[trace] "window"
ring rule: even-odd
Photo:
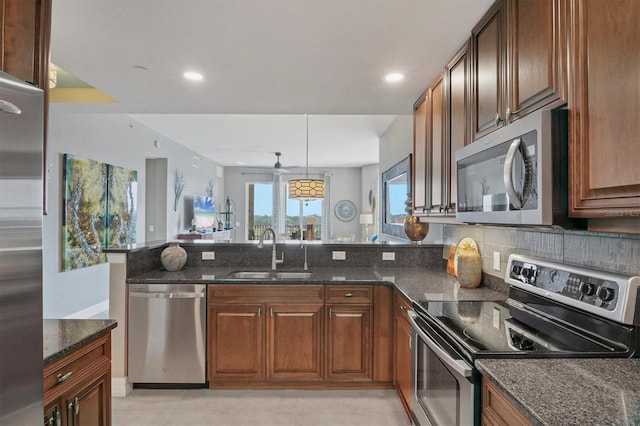
[[[303,239],[308,240],[321,240],[322,215],[323,207],[323,200],[300,201],[287,198],[286,207],[285,226],[286,232],[290,239],[295,240],[300,240],[299,230],[302,224],[303,235]]]
[[[258,239],[264,230],[272,226],[273,212],[273,183],[249,183],[247,187],[248,198],[247,209],[247,217],[248,221],[247,232],[247,240],[254,240]]]

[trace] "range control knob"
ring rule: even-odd
[[[599,287],[596,293],[599,298],[603,301],[609,301],[613,299],[615,294],[613,289],[604,287]]]
[[[584,282],[581,282],[579,286],[579,291],[585,295],[587,296],[591,296],[595,294],[595,286],[592,284]]]

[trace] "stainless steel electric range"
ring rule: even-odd
[[[474,361],[479,358],[618,357],[637,357],[640,349],[639,337],[640,309],[638,309],[640,278],[619,275],[516,255],[510,255],[505,281],[510,286],[508,299],[504,301],[416,301],[410,314],[413,325],[413,368],[414,374],[412,412],[414,422],[419,425],[480,425],[480,375],[474,367]]]

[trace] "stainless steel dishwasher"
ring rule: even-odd
[[[205,356],[206,340],[206,285],[198,284],[130,284],[129,290],[128,378],[131,383],[138,384],[206,384],[205,372],[206,368]]]

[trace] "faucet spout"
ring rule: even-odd
[[[263,245],[265,235],[268,233],[271,233],[273,243],[272,248],[272,256],[271,269],[275,271],[277,267],[277,264],[282,264],[284,261],[284,253],[282,253],[282,258],[277,260],[276,240],[276,236],[275,231],[271,228],[266,228],[262,233],[258,244],[258,248],[263,248],[264,244]]]

